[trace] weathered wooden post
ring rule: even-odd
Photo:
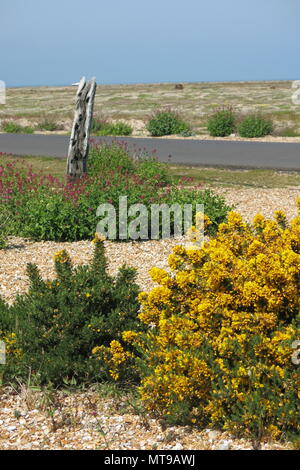
[[[87,172],[87,162],[89,147],[89,142],[90,130],[92,121],[94,100],[96,91],[96,79],[92,78],[88,83],[84,76],[80,81],[77,92],[75,113],[68,151],[66,174],[73,178],[79,178]]]

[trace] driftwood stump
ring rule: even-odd
[[[94,78],[87,82],[84,76],[80,81],[77,92],[76,99],[76,105],[74,118],[68,152],[67,165],[66,172],[67,176],[74,178],[81,178],[87,171],[87,162],[89,147],[89,140],[93,111],[94,100],[96,91],[96,79]]]

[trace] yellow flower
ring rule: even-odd
[[[249,429],[258,419],[258,413],[251,409],[251,398],[256,396],[270,426],[262,431],[277,438],[281,432],[275,425],[279,418],[288,426],[300,427],[293,413],[282,415],[282,409],[288,409],[300,395],[297,373],[291,360],[293,340],[300,337],[296,320],[299,314],[300,230],[300,216],[288,224],[284,212],[278,211],[275,215],[275,220],[267,220],[259,213],[251,224],[245,223],[240,214],[233,212],[228,215],[228,223],[220,225],[217,234],[198,249],[186,249],[181,246],[175,247],[168,260],[172,271],[171,275],[155,267],[150,272],[151,278],[160,285],[140,297],[142,306],[139,318],[149,327],[146,333],[139,335],[136,340],[132,334],[127,333],[122,337],[143,350],[148,375],[142,381],[140,389],[141,396],[147,409],[168,416],[174,408],[180,409],[180,402],[198,404],[200,409],[206,412],[213,426],[222,424],[225,429],[238,433]],[[233,411],[232,405],[238,401],[242,411],[240,424],[231,418]],[[191,232],[196,239],[196,230],[192,226]],[[271,397],[280,396],[280,403]]]
[[[93,238],[92,243],[97,244],[97,243],[101,243],[106,240],[106,237],[102,234],[98,232],[95,232],[94,239]]]
[[[61,250],[57,252],[56,252],[54,256],[54,261],[57,262],[62,263],[66,263],[70,261],[70,258],[68,254],[65,250]]]

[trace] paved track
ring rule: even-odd
[[[176,164],[181,164],[246,168],[257,168],[291,170],[300,170],[300,143],[249,142],[229,141],[173,139],[119,137],[115,138],[107,137],[92,138],[97,141],[104,141],[109,142],[113,140],[125,141],[133,153],[138,153],[144,148],[150,152],[155,149],[159,160]],[[9,153],[16,155],[28,155],[53,156],[62,158],[66,157],[69,140],[69,136],[36,134],[32,135],[14,134],[0,134],[0,152]]]

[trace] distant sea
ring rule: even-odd
[[[169,81],[137,82],[131,82],[119,83],[115,82],[109,83],[98,82],[98,85],[137,85],[156,84],[179,83],[234,83],[257,82],[283,82],[294,81],[300,78],[270,79],[244,80],[199,80],[183,81],[185,80],[179,81]],[[78,80],[74,80],[74,82],[57,84],[41,84],[11,85],[6,84],[8,88],[22,88],[27,87],[25,88],[46,87],[63,87],[70,86],[74,83],[79,82],[79,78]]]

